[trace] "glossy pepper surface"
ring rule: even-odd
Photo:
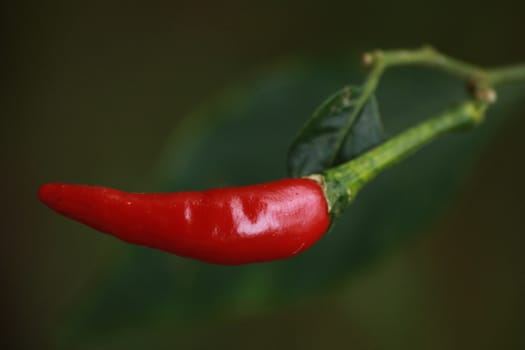
[[[130,193],[103,187],[54,183],[42,185],[38,193],[41,201],[54,210],[68,217],[127,242],[159,249],[181,256],[218,264],[234,265],[268,261],[290,257],[300,253],[308,248],[326,232],[330,224],[328,207],[322,188],[315,180],[304,179],[287,179],[256,185],[215,189],[199,192],[153,193]]]

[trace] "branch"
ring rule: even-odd
[[[470,85],[473,98],[456,108],[449,110],[414,127],[389,140],[351,161],[327,170],[323,173],[328,200],[335,216],[339,215],[342,211],[353,199],[359,190],[379,173],[393,164],[398,162],[441,135],[457,129],[479,124],[483,120],[487,107],[496,100],[496,94],[492,87],[506,83],[518,81],[525,81],[525,64],[489,69],[485,69],[453,58],[443,54],[431,47],[427,46],[414,50],[408,50],[376,51],[363,55],[363,63],[372,68],[363,86],[363,91],[356,103],[355,111],[359,111],[369,99],[374,92],[383,74],[388,68],[404,65],[421,65],[433,67],[463,79]],[[354,123],[354,119],[358,117],[358,113],[354,113],[344,127],[342,136],[337,140],[341,145]]]
[[[341,165],[327,170],[323,174],[327,183],[335,182],[343,185],[346,190],[346,195],[353,199],[361,188],[378,174],[390,166],[402,160],[439,136],[455,130],[477,125],[483,120],[487,104],[483,102],[469,101],[457,107],[447,111],[416,126],[411,128],[376,147],[357,158]],[[340,196],[340,191],[335,197]],[[337,205],[331,202],[332,206]]]

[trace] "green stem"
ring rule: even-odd
[[[485,69],[456,59],[443,54],[431,47],[426,46],[419,49],[406,50],[377,51],[363,55],[363,62],[372,68],[363,86],[363,91],[356,103],[353,114],[348,120],[334,148],[339,150],[354,124],[355,120],[376,89],[383,74],[387,68],[403,65],[421,65],[434,67],[472,83],[473,100],[446,112],[406,131],[353,160],[324,172],[325,188],[333,216],[338,216],[364,185],[386,168],[398,162],[438,136],[463,127],[478,124],[482,119],[488,104],[495,101],[496,95],[492,88],[497,85],[515,81],[525,81],[525,64],[504,67],[493,69]]]
[[[383,57],[375,58],[384,61],[385,66],[412,65],[423,65],[435,67],[461,78],[481,78],[486,75],[485,71],[479,67],[473,65],[453,58],[445,55],[441,53],[429,46],[425,46],[415,50],[398,50],[385,52],[381,54]]]
[[[498,85],[504,83],[518,81],[525,81],[525,64],[503,67],[491,70],[488,74],[489,81],[494,85]]]
[[[436,117],[430,119],[400,134],[351,161],[330,169],[324,172],[327,194],[333,213],[337,216],[364,185],[374,178],[380,172],[403,159],[439,136],[454,130],[460,129],[478,124],[483,118],[487,104],[475,101],[476,102],[467,102]],[[345,193],[341,192],[344,187]]]
[[[409,50],[376,51],[372,53],[368,53],[363,56],[364,64],[373,66],[363,86],[363,91],[356,103],[353,114],[348,119],[335,145],[334,149],[340,149],[361,111],[376,89],[382,76],[387,68],[404,65],[423,65],[435,67],[462,78],[476,82],[476,91],[481,87],[486,88],[487,82],[489,80],[487,72],[480,68],[475,66],[447,56],[441,53],[429,46],[425,46],[419,49]],[[512,74],[510,67],[506,73],[498,75],[503,78]]]
[[[363,59],[366,65],[373,65],[373,69],[367,80],[376,80],[386,68],[403,65],[422,65],[437,68],[445,72],[466,80],[470,80],[475,83],[490,86],[494,86],[508,82],[514,81],[525,80],[525,64],[521,64],[491,69],[483,68],[451,57],[444,54],[429,46],[425,46],[421,48],[413,50],[401,50],[377,51],[365,54]]]

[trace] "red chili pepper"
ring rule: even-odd
[[[68,217],[127,242],[159,249],[182,256],[212,263],[232,265],[268,261],[290,257],[307,249],[326,232],[330,224],[329,210],[322,188],[316,181],[309,179],[285,179],[257,185],[216,189],[200,192],[154,193],[128,193],[113,189],[93,186],[52,183],[41,186],[39,193],[40,200],[54,210]]]

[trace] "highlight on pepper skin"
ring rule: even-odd
[[[38,195],[41,201],[55,211],[69,218],[130,243],[154,248],[185,257],[216,264],[235,265],[284,259],[301,253],[314,244],[330,227],[330,218],[327,201],[320,185],[315,180],[302,178],[298,179],[286,179],[255,185],[215,189],[198,192],[152,193],[130,193],[108,188],[95,186],[55,183],[41,185]]]

